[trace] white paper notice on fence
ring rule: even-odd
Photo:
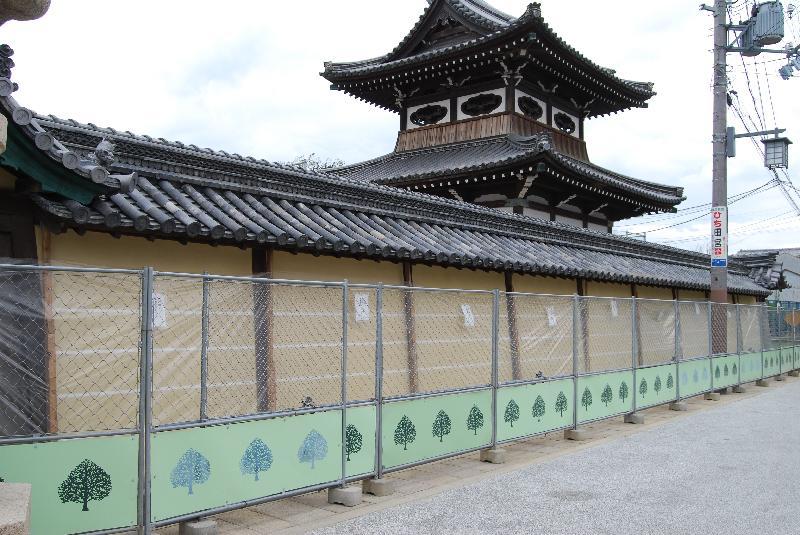
[[[547,307],[546,310],[548,321],[548,326],[553,327],[557,326],[557,316],[554,308],[552,307]]]
[[[472,310],[470,304],[461,304],[461,310],[464,317],[464,327],[475,327],[475,318]]]
[[[167,327],[166,298],[163,294],[157,293],[152,293],[153,309],[153,328],[163,328]]]
[[[365,293],[355,293],[354,296],[356,322],[370,322],[370,313],[369,294]]]
[[[619,315],[619,311],[617,299],[616,300],[615,298],[610,300],[610,305],[611,313],[612,317],[618,317]]]

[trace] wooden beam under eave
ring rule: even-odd
[[[403,292],[403,307],[406,333],[407,351],[407,363],[409,392],[413,393],[417,392],[419,387],[417,346],[415,320],[415,314],[414,295],[412,290],[407,290]],[[403,270],[403,284],[409,288],[414,286],[412,266],[411,262],[406,260],[402,262]]]
[[[269,412],[277,409],[277,372],[274,360],[274,353],[272,344],[274,319],[272,285],[268,283],[253,283],[253,303],[256,374],[257,406],[259,412]],[[253,276],[271,277],[272,273],[273,250],[269,247],[253,247],[252,252],[252,272]]]
[[[517,316],[515,300],[515,296],[511,295],[514,291],[513,284],[513,273],[507,270],[504,274],[505,279],[506,303],[510,344],[512,375],[513,380],[518,380],[522,379],[522,374],[519,350],[520,344],[520,339],[518,329]]]

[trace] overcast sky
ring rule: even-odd
[[[16,100],[37,112],[276,161],[286,161],[306,152],[354,163],[392,151],[399,123],[397,116],[336,92],[319,75],[325,61],[359,60],[384,54],[398,44],[428,4],[425,0],[216,0],[54,0],[45,18],[31,22],[10,22],[0,28],[1,40],[16,49],[14,79],[21,85]],[[592,162],[637,178],[683,186],[688,197],[685,208],[709,202],[711,175],[711,14],[698,11],[697,0],[672,0],[668,2],[561,0],[543,0],[543,16],[556,32],[594,61],[614,69],[624,78],[654,82],[657,93],[649,107],[587,122],[586,140]],[[732,88],[739,93],[742,107],[757,123],[761,114],[768,129],[778,125],[800,141],[800,75],[783,82],[776,71],[785,61],[781,56],[765,54],[747,62],[754,97],[748,91],[740,57],[730,54]],[[731,249],[799,246],[800,220],[778,188],[739,201],[731,207]],[[665,230],[656,230],[703,214],[692,212],[620,223],[619,231],[648,231],[648,239],[696,250],[706,248],[707,217]],[[729,161],[729,195],[764,185],[771,177],[751,142],[739,139],[737,157]],[[526,10],[526,0],[489,0],[497,7],[517,17]],[[787,25],[787,41],[800,42],[799,13]],[[796,147],[789,157],[800,168],[800,153]],[[744,131],[733,113],[729,114],[731,124]]]

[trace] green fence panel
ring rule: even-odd
[[[765,378],[774,376],[780,373],[780,349],[771,349],[763,352],[763,375]]]
[[[61,535],[135,526],[137,522],[137,503],[138,435],[61,440],[43,443],[0,446],[0,477],[7,482],[32,483],[31,533],[38,535]]]
[[[578,405],[578,419],[579,423],[596,420],[631,412],[633,408],[633,397],[637,391],[634,385],[633,371],[623,371],[578,377],[578,389],[577,393]]]
[[[701,358],[688,361],[681,361],[679,366],[680,398],[686,398],[691,397],[711,390],[711,366],[709,358]]]
[[[675,364],[667,364],[667,365],[645,368],[639,368],[636,372],[636,393],[637,397],[636,406],[638,410],[676,400],[676,382],[677,368]]]
[[[793,369],[794,352],[792,347],[785,347],[780,349],[780,360],[781,366],[780,371],[783,373],[787,372]]]
[[[287,491],[335,481],[341,477],[341,410],[333,410],[322,412],[258,421],[243,422],[154,433],[151,440],[152,490],[152,519],[157,521],[259,498],[271,496]]]
[[[497,437],[498,441],[505,441],[542,433],[571,426],[573,422],[574,407],[573,378],[563,379],[526,385],[501,387],[497,394],[497,418],[498,424]]]
[[[370,474],[375,472],[376,407],[374,405],[352,408],[348,408],[346,416],[347,426],[345,441],[347,458],[346,469],[348,477]]]
[[[385,404],[383,408],[382,425],[383,464],[386,469],[485,446],[491,444],[491,389],[475,392],[450,394],[419,399],[391,402]]]
[[[739,368],[740,364],[738,355],[726,355],[712,358],[712,389],[719,389],[728,387],[739,384]]]
[[[742,354],[740,358],[740,379],[741,383],[752,382],[762,378],[762,357],[761,352]]]

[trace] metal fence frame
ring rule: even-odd
[[[584,323],[582,319],[582,302],[616,298],[565,296],[517,293],[509,294],[499,291],[444,289],[342,282],[308,281],[168,272],[157,272],[151,267],[135,270],[23,265],[0,265],[0,271],[95,273],[137,275],[141,282],[141,313],[137,428],[27,436],[0,437],[0,446],[71,439],[125,435],[137,435],[139,440],[137,521],[139,533],[147,535],[156,527],[258,504],[304,493],[343,485],[352,481],[382,477],[387,473],[543,434],[537,433],[498,441],[497,393],[501,388],[538,384],[559,380],[573,380],[573,421],[558,429],[549,429],[546,433],[571,428],[575,429],[590,421],[581,421],[578,415],[578,378],[618,371],[632,371],[636,385],[637,370],[669,364],[676,365],[676,397],[664,400],[662,404],[695,396],[714,389],[714,377],[711,373],[711,389],[685,396],[680,392],[680,364],[708,358],[713,371],[714,352],[712,327],[713,307],[717,304],[707,303],[708,329],[708,355],[687,357],[683,356],[681,308],[682,301],[623,298],[631,304],[631,365],[619,370],[581,371],[579,362]],[[342,304],[340,401],[333,405],[258,413],[211,419],[208,414],[208,373],[209,285],[213,280],[291,286],[340,288]],[[341,410],[341,475],[336,481],[302,488],[154,522],[151,513],[151,439],[156,432],[271,419],[326,411]],[[491,372],[491,383],[426,392],[414,392],[386,398],[384,391],[384,290],[400,290],[404,292],[435,292],[484,295],[491,299],[491,349],[487,359]],[[202,286],[201,319],[200,398],[196,421],[153,425],[153,344],[154,286],[157,277],[200,280]],[[469,392],[482,392],[491,390],[491,440],[487,444],[389,468],[383,468],[383,407],[392,403]],[[501,383],[499,374],[500,301],[502,295],[518,297],[530,296],[572,299],[571,347],[572,373],[548,378],[518,378]],[[375,290],[375,349],[374,396],[372,400],[350,401],[348,395],[348,335],[350,292],[355,288]],[[645,364],[639,360],[639,303],[644,302],[664,302],[666,309],[674,307],[673,350],[670,360],[655,364]],[[347,477],[346,461],[347,409],[369,405],[376,407],[375,457],[373,471],[363,475]],[[779,348],[784,344],[792,350],[791,370],[797,361],[798,329],[793,315],[788,335],[781,336],[783,323],[776,323],[774,335],[771,320],[771,305],[724,305],[735,310],[736,348],[726,354],[739,356],[737,384],[741,382],[741,358],[743,351],[742,307],[752,307],[759,311],[758,324],[762,365],[761,377],[768,377],[763,370],[763,354],[777,342]],[[779,303],[774,308],[776,318],[788,310],[797,313],[798,305]],[[131,527],[97,532],[112,533],[127,531]],[[633,412],[638,409],[635,393],[632,397]],[[775,375],[785,372],[782,364]]]

